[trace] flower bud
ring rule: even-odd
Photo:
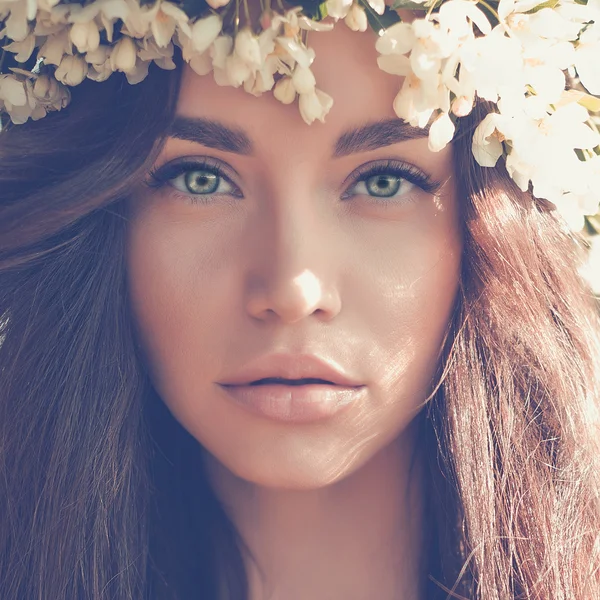
[[[345,18],[345,23],[351,30],[356,31],[366,31],[368,25],[367,16],[365,10],[358,4],[354,3],[351,8],[348,14]]]
[[[302,67],[297,65],[292,76],[292,80],[295,90],[300,94],[308,94],[314,90],[316,84],[316,80],[312,72],[309,68]]]
[[[110,64],[113,71],[119,71],[127,73],[135,68],[137,56],[137,49],[134,41],[129,36],[123,36],[114,47],[110,56]]]
[[[216,10],[225,6],[229,4],[230,0],[206,0],[207,4],[212,8]]]
[[[69,91],[54,78],[47,75],[39,75],[33,86],[33,94],[40,103],[45,106],[51,106],[58,110],[67,106],[69,99]]]
[[[73,24],[70,31],[70,39],[80,53],[95,51],[98,47],[100,43],[100,36],[98,27],[94,21],[92,21]]]
[[[35,97],[41,101],[50,102],[58,95],[58,82],[53,78],[51,78],[47,75],[40,75],[36,80],[34,84],[33,91]]]
[[[302,117],[307,124],[311,124],[315,120],[319,120],[323,122],[326,115],[333,104],[333,100],[330,96],[323,92],[315,89],[315,90],[307,94],[301,94],[299,98],[299,108]]]
[[[73,86],[79,85],[85,78],[88,72],[88,65],[81,56],[64,55],[61,61],[55,72],[55,78],[62,83],[66,85]]]
[[[367,0],[369,5],[377,14],[382,15],[385,11],[385,1],[383,0]]]
[[[249,65],[258,67],[262,63],[260,46],[258,40],[250,30],[251,29],[243,29],[236,35],[234,44],[235,46],[235,51],[242,60]]]
[[[242,85],[246,79],[252,75],[252,71],[245,61],[244,62],[235,52],[226,58],[225,65],[225,69],[231,86],[238,87]]]
[[[292,81],[290,77],[284,77],[277,82],[273,91],[275,98],[279,101],[284,104],[291,104],[295,100],[296,94],[296,90]]]
[[[15,55],[15,60],[20,63],[26,62],[31,56],[35,48],[35,44],[36,38],[34,34],[29,34],[24,40],[18,42],[14,41],[3,48]]]
[[[463,117],[467,115],[472,111],[474,100],[466,96],[458,96],[452,103],[452,113],[459,117]]]
[[[206,75],[213,70],[212,59],[206,51],[205,53],[198,55],[193,55],[189,61],[190,67],[199,75]]]
[[[455,130],[455,126],[447,113],[442,113],[431,125],[429,132],[428,148],[433,152],[437,152],[441,150],[452,140]]]
[[[326,5],[327,15],[333,18],[338,19],[345,18],[349,11],[354,0],[326,0]]]
[[[217,15],[211,15],[205,18],[197,20],[192,27],[192,40],[194,48],[200,54],[208,49],[218,36],[222,28],[222,19]]]
[[[0,75],[0,100],[1,100],[15,106],[25,106],[27,103],[27,97],[24,83],[20,81],[10,74]]]

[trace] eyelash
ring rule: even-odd
[[[348,190],[361,182],[365,182],[370,178],[380,175],[389,175],[408,181],[427,193],[434,194],[438,192],[442,184],[412,165],[394,160],[387,160],[382,162],[368,163],[358,168],[343,183],[349,182]],[[220,162],[207,159],[200,160],[196,159],[170,163],[161,167],[151,169],[146,184],[153,189],[160,189],[181,175],[189,172],[205,170],[211,172],[228,183],[234,190],[228,193],[239,198],[243,198],[243,194],[239,188],[224,171]],[[210,202],[210,198],[218,194],[186,194],[175,189],[175,196],[193,204],[206,204]],[[372,201],[390,205],[393,197],[385,197],[369,196]],[[342,196],[344,200],[357,195],[345,191]]]

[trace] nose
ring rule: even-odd
[[[333,232],[314,214],[314,210],[299,202],[278,212],[272,211],[254,231],[252,248],[248,250],[251,257],[246,296],[246,310],[253,318],[264,321],[280,321],[288,324],[295,323],[311,315],[325,321],[333,319],[341,309],[341,299],[336,281],[340,270],[335,257],[337,248],[331,243]]]

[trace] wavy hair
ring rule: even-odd
[[[73,89],[72,105],[37,122],[6,128],[0,133],[0,595],[3,600],[246,600],[248,593],[242,558],[243,544],[208,485],[202,467],[199,444],[173,418],[149,383],[135,334],[126,281],[127,197],[157,157],[174,114],[180,74],[152,68],[148,79],[133,87],[116,75],[101,84],[87,81]],[[428,599],[465,598],[476,600],[596,600],[600,598],[599,397],[600,323],[591,293],[577,273],[582,254],[580,240],[566,232],[549,205],[517,190],[503,168],[479,168],[469,150],[472,130],[489,108],[481,104],[471,117],[462,119],[455,143],[455,172],[460,193],[464,242],[460,287],[435,390],[420,417],[428,466]]]

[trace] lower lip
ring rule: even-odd
[[[366,392],[366,386],[352,387],[346,387],[323,384],[310,384],[298,386],[294,386],[279,384],[267,384],[263,385],[221,385],[228,395],[245,408],[254,413],[270,419],[284,422],[305,423],[326,419],[338,413],[361,398]]]

